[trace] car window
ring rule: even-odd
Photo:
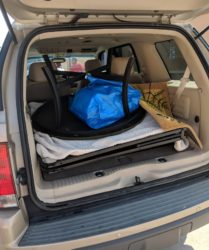
[[[48,54],[50,60],[53,61],[53,60],[56,62],[54,62],[57,69],[57,70],[62,71],[84,72],[85,72],[85,62],[88,60],[95,59],[95,55],[93,52],[92,54],[86,53],[68,53],[66,54]],[[27,73],[29,73],[29,69],[31,64],[33,63],[40,62],[44,62],[42,55],[38,55],[40,56],[33,56],[28,58],[27,67]],[[64,61],[59,63],[59,58],[61,59],[60,61]]]
[[[169,74],[171,79],[170,83],[176,84],[180,84],[180,81],[184,74],[187,66],[186,62],[182,54],[174,40],[168,40],[170,41],[165,41],[156,43],[156,48],[167,70]],[[191,74],[190,75],[190,81],[187,85],[187,87],[197,87]]]
[[[134,59],[134,71],[139,73],[140,71],[139,64],[136,57],[133,47],[129,44],[125,44],[127,45],[122,45],[117,47],[111,48],[111,52],[112,56],[117,57],[133,57]]]
[[[64,70],[75,72],[85,72],[85,62],[89,60],[96,59],[95,54],[81,53],[72,53],[66,56],[65,55],[66,62],[62,65]]]
[[[103,50],[105,51],[101,51],[98,55],[98,59],[100,60],[102,66],[103,66],[107,65],[108,55],[108,51],[107,50]]]

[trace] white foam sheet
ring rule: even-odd
[[[98,139],[88,140],[65,140],[52,137],[47,134],[40,132],[35,131],[34,135],[36,143],[36,148],[37,152],[45,163],[52,163],[65,158],[68,156],[77,156],[81,155],[102,149],[132,141],[143,138],[153,135],[158,134],[163,132],[163,131],[152,117],[147,113],[144,120],[133,128],[129,130],[119,134]]]

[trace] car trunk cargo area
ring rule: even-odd
[[[209,98],[206,90],[208,89],[199,58],[191,44],[183,34],[174,29],[153,28],[148,26],[142,29],[130,26],[117,29],[110,26],[101,29],[65,30],[60,30],[44,32],[33,38],[25,56],[24,83],[25,98],[24,102],[30,112],[25,117],[32,167],[32,171],[35,190],[37,197],[44,202],[54,204],[136,185],[193,169],[201,165],[200,158],[203,162],[209,147],[206,134],[209,126],[208,121],[204,118]],[[42,79],[38,79],[36,72],[31,75],[31,65],[44,62],[42,55],[47,55],[60,72],[72,71],[74,57],[81,66],[80,72],[76,71],[75,75],[88,72],[85,67],[87,61],[99,60],[102,66],[108,65],[109,61],[108,55],[112,49],[112,58],[134,57],[134,70],[129,84],[133,87],[142,85],[153,86],[163,86],[163,92],[167,93],[173,119],[188,126],[175,127],[169,130],[163,129],[147,110],[143,119],[137,124],[115,133],[97,138],[77,139],[73,140],[53,135],[33,128],[33,113],[50,100],[54,100],[50,87],[41,93]],[[172,106],[175,95],[188,65],[191,74],[186,87],[174,107]],[[72,96],[86,86],[80,79],[67,88],[67,95],[59,88],[59,96]],[[137,137],[143,124],[150,116],[156,129],[150,129],[153,133],[146,135],[143,131],[141,136]],[[109,138],[118,138],[127,134],[128,140],[111,143],[107,142]],[[62,157],[54,158],[54,151],[59,156],[59,144],[65,152]],[[129,133],[139,125],[139,130],[131,139]],[[191,129],[204,147],[200,147],[192,134]],[[62,76],[57,76],[57,83],[63,84]],[[104,140],[107,146],[95,147]],[[52,142],[52,149],[46,145],[48,141]],[[71,153],[67,154],[69,148],[73,147],[77,152],[70,150]],[[80,151],[75,142],[79,141]],[[71,79],[68,75],[63,81]],[[44,98],[36,99],[36,96],[42,96]],[[86,143],[84,151],[82,141]],[[58,58],[65,58],[59,62]],[[36,86],[40,87],[37,91]]]
[[[104,149],[99,152],[86,154],[82,156],[72,157],[68,157],[63,160],[59,160],[55,163],[50,164],[46,164],[40,159],[41,166],[45,180],[56,179],[66,177],[66,175],[73,176],[79,175],[87,173],[94,173],[98,177],[102,177],[105,173],[106,169],[120,166],[123,164],[125,165],[134,162],[138,162],[146,160],[152,158],[159,158],[159,161],[163,161],[162,155],[166,156],[167,155],[175,152],[174,148],[172,143],[184,138],[185,131],[182,129],[169,132],[154,136],[146,137],[143,141],[143,139],[140,140],[122,144],[122,146],[115,146]],[[160,147],[164,145],[164,144],[168,147]],[[146,154],[142,151],[146,150]]]

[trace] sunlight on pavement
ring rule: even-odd
[[[192,246],[194,250],[209,250],[209,225],[207,225],[193,232],[188,235],[185,244],[186,242],[186,245]]]
[[[209,250],[209,224],[199,229],[194,231],[189,234],[188,235],[184,244],[179,244],[167,249],[168,250]]]

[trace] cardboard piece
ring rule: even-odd
[[[165,131],[170,131],[181,128],[187,128],[187,132],[189,137],[190,137],[202,150],[203,146],[201,142],[193,128],[189,125],[174,118],[172,114],[169,97],[168,91],[167,84],[166,82],[162,83],[156,83],[136,84],[132,84],[133,87],[140,90],[143,98],[140,101],[140,105],[154,118],[161,128]]]

